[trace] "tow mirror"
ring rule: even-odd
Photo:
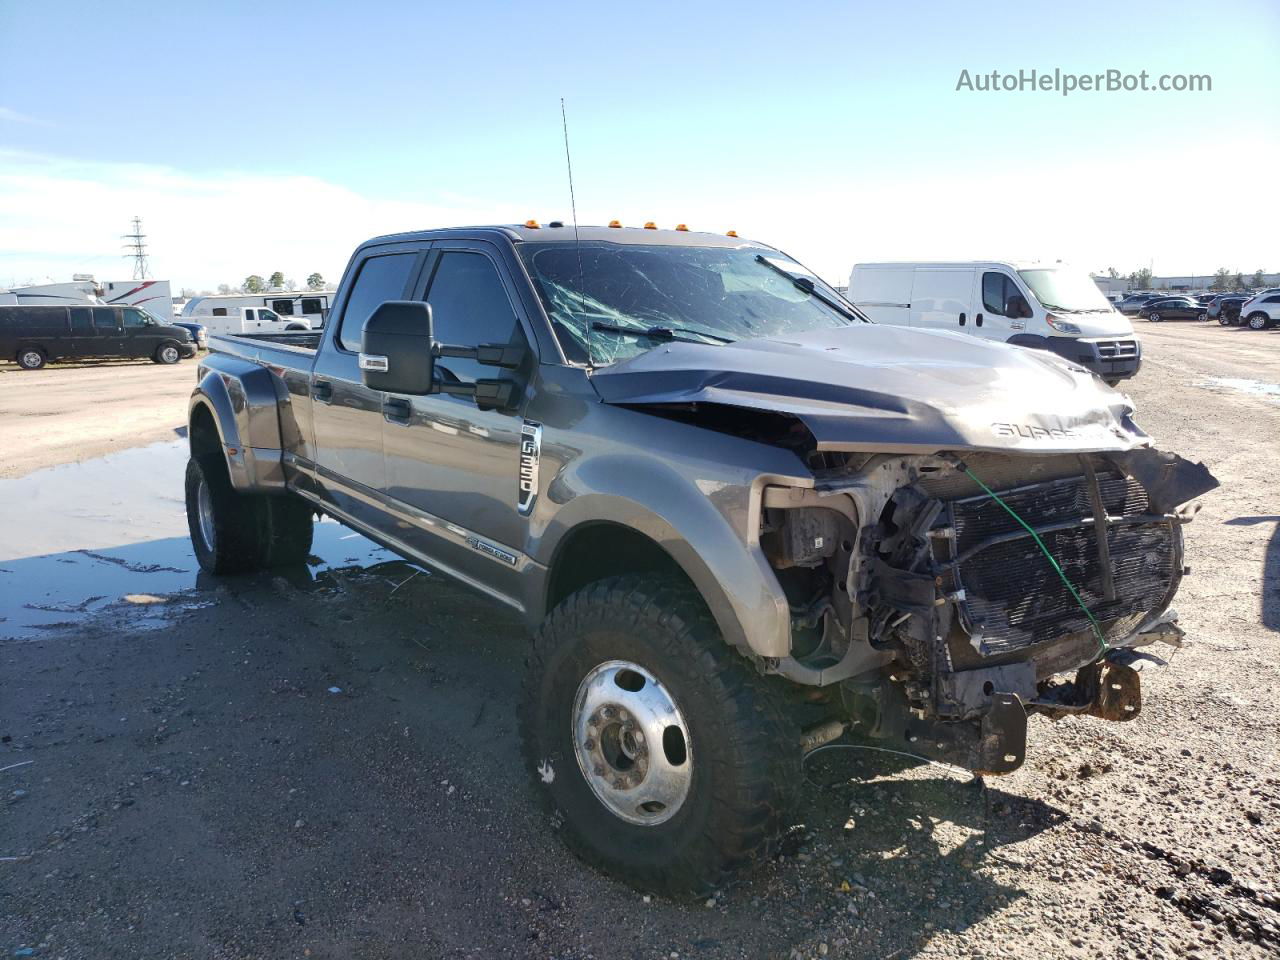
[[[1012,319],[1029,318],[1033,315],[1031,309],[1025,298],[1020,294],[1013,294],[1006,298],[1004,312],[1005,316]]]
[[[422,301],[386,301],[377,308],[364,324],[359,364],[363,384],[368,388],[384,392],[412,396],[423,396],[433,392],[434,357],[430,306]]]

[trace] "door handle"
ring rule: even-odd
[[[966,314],[962,311],[959,315],[959,326],[965,326],[966,322]]]
[[[408,399],[396,397],[385,398],[382,404],[382,412],[388,420],[407,423],[411,415],[411,405]]]
[[[981,313],[977,313],[975,318],[976,326],[981,328],[983,324],[983,316]]]
[[[311,392],[312,399],[327,403],[331,400],[333,392],[332,384],[326,381],[317,381],[312,383]]]

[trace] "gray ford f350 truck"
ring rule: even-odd
[[[1205,467],[1153,449],[1126,397],[1056,355],[963,336],[874,325],[810,272],[777,249],[730,235],[533,224],[451,229],[374,238],[353,254],[323,333],[215,338],[190,402],[187,506],[193,546],[204,569],[222,574],[304,562],[316,512],[331,516],[409,559],[447,573],[520,612],[534,632],[519,726],[530,777],[579,856],[640,888],[678,895],[702,894],[777,848],[805,751],[847,733],[983,773],[1011,772],[1023,762],[1029,714],[1131,720],[1140,710],[1139,672],[1151,644],[1182,642],[1170,603],[1184,573],[1182,530],[1193,498],[1217,485]]]

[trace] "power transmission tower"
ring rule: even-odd
[[[148,277],[148,270],[145,240],[145,236],[142,232],[141,221],[140,217],[135,216],[132,220],[133,232],[122,236],[122,240],[128,241],[124,244],[125,256],[133,260],[133,279],[142,280]]]

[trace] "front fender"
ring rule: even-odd
[[[235,357],[214,355],[201,364],[199,380],[189,402],[189,440],[195,453],[197,407],[207,408],[217,430],[219,443],[227,464],[232,485],[239,492],[281,492],[286,489],[283,467],[283,449],[279,420],[279,398],[273,374],[260,366]]]
[[[795,477],[777,478],[771,474],[741,475],[728,479],[691,478],[653,457],[616,454],[591,459],[572,468],[551,485],[546,498],[562,502],[537,543],[535,559],[551,568],[564,538],[583,524],[604,521],[619,524],[651,538],[671,556],[703,596],[726,641],[745,652],[764,657],[784,657],[790,653],[790,614],[787,600],[757,541],[763,486],[772,482],[796,483]]]

